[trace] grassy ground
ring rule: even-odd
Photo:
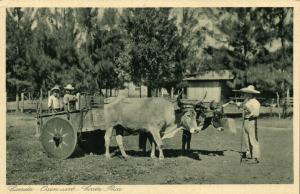
[[[120,153],[116,151],[114,157],[109,160],[105,159],[103,155],[93,154],[78,154],[66,160],[56,160],[48,157],[44,152],[40,143],[34,136],[35,132],[35,120],[32,115],[11,114],[7,114],[7,128],[6,132],[7,152],[7,184],[198,184],[263,183],[293,183],[292,119],[280,120],[277,118],[267,118],[259,120],[259,126],[267,126],[271,128],[259,130],[259,139],[261,146],[262,158],[259,164],[239,164],[240,156],[238,152],[240,148],[240,132],[234,135],[227,132],[218,132],[212,128],[210,128],[192,137],[192,147],[193,151],[187,156],[181,156],[181,133],[178,133],[174,138],[164,140],[164,146],[165,160],[161,161],[142,156],[138,148],[138,137],[134,136],[124,137],[124,144],[128,154],[132,156],[129,160],[125,161],[119,157]],[[272,130],[272,127],[276,128],[280,127],[284,127],[287,129],[277,130]],[[115,149],[115,140],[113,137],[112,144],[112,149]],[[237,126],[240,126],[240,122],[237,118]]]

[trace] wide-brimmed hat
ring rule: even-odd
[[[64,89],[69,90],[74,90],[74,87],[70,84],[69,84],[65,87],[64,88]]]
[[[250,86],[243,88],[239,90],[244,93],[256,94],[260,94],[260,92],[254,89],[256,88],[252,85],[248,85]]]
[[[55,85],[51,90],[51,92],[55,90],[60,91],[60,89],[58,85]]]

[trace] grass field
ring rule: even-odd
[[[101,154],[90,154],[79,151],[71,158],[64,160],[59,160],[48,158],[39,141],[35,137],[35,122],[34,115],[28,114],[21,114],[7,113],[6,143],[7,145],[6,164],[7,184],[112,184],[241,184],[246,184],[259,183],[264,184],[293,183],[293,144],[292,140],[293,134],[292,119],[280,120],[277,118],[264,118],[259,120],[259,139],[261,146],[262,158],[260,164],[244,164],[240,165],[239,161],[240,157],[239,153],[240,147],[240,132],[234,135],[228,132],[218,132],[211,127],[204,131],[192,137],[192,152],[187,156],[181,156],[181,133],[178,133],[174,138],[164,140],[164,146],[165,160],[161,161],[142,156],[138,148],[138,136],[129,136],[124,138],[124,146],[131,158],[126,161],[120,158],[120,153],[115,149],[116,143],[114,136],[112,142],[112,150],[116,150],[114,155],[109,161]],[[241,126],[240,120],[236,119],[237,127]]]

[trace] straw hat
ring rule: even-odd
[[[58,85],[55,85],[51,90],[51,92],[55,90],[60,91],[60,89]]]
[[[69,84],[65,87],[64,88],[64,89],[69,90],[74,90],[74,87],[70,84]]]
[[[250,86],[243,88],[239,90],[244,93],[256,94],[260,94],[260,92],[254,89],[256,88],[252,85],[248,85]]]

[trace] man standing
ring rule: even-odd
[[[249,85],[248,87],[240,89],[241,92],[244,93],[245,97],[245,101],[241,104],[237,105],[243,108],[244,114],[243,113],[244,125],[243,130],[244,136],[243,134],[246,147],[246,156],[249,160],[254,162],[255,163],[259,163],[260,155],[260,148],[257,135],[257,119],[259,115],[260,105],[260,104],[255,97],[255,94],[259,94],[260,92],[256,90],[255,89],[253,85]]]
[[[60,89],[58,85],[55,85],[51,90],[52,94],[53,95],[49,96],[48,101],[48,106],[49,112],[56,113],[54,112],[59,112],[61,109],[60,94],[59,96]]]
[[[63,109],[70,111],[75,110],[75,103],[77,99],[75,95],[73,95],[73,93],[74,87],[70,84],[68,84],[65,88],[64,86],[65,92],[65,94],[63,98],[64,107],[66,107]]]

